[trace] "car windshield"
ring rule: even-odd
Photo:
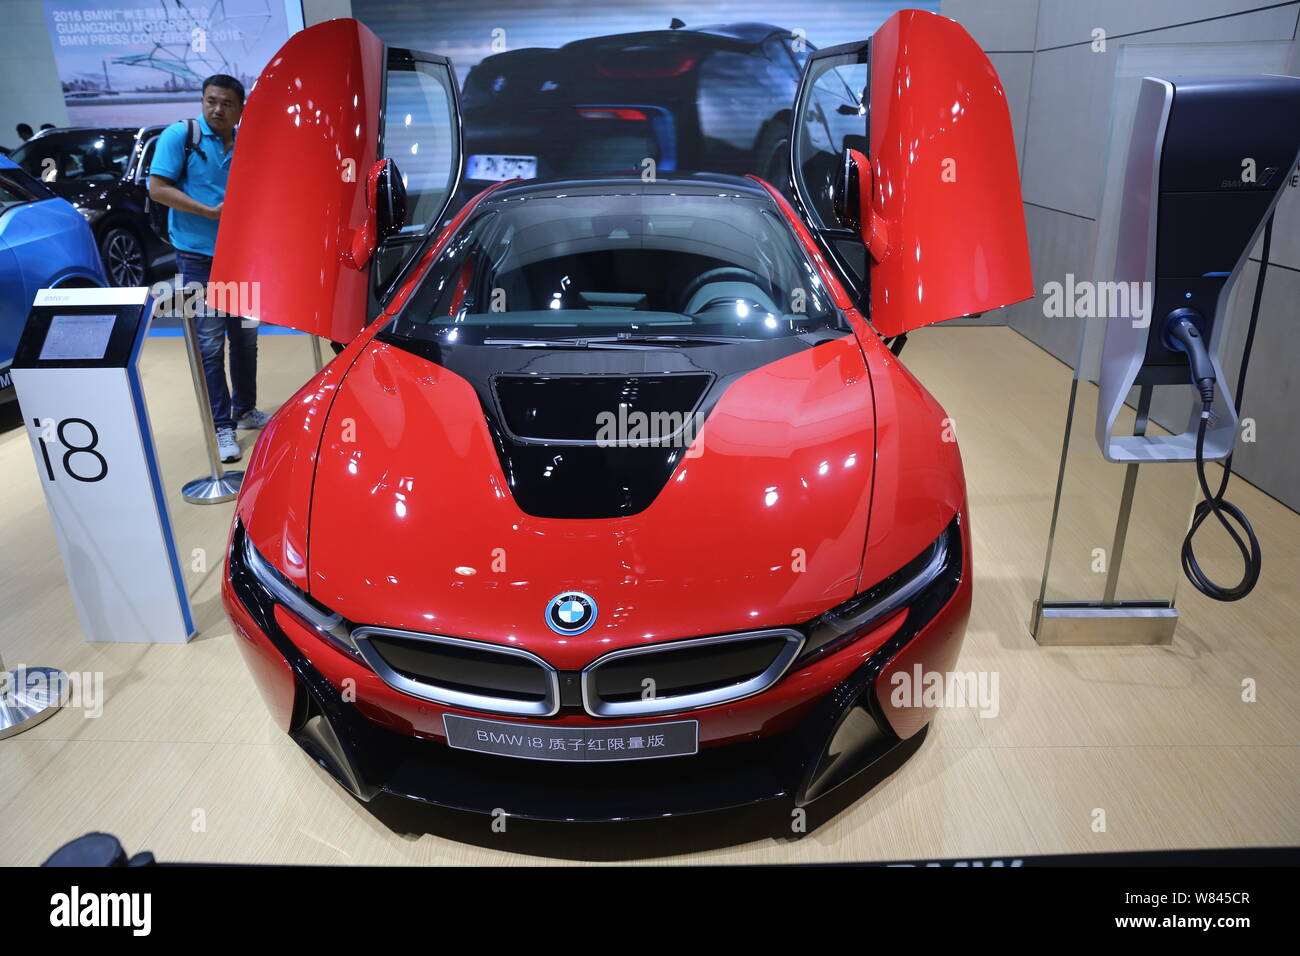
[[[527,195],[486,200],[454,237],[389,331],[398,335],[470,344],[544,345],[548,342],[660,342],[668,345],[769,339],[837,327],[838,317],[819,277],[773,203],[719,186],[707,194],[694,185],[679,192],[574,191],[565,195]]]
[[[15,150],[10,158],[32,176],[46,182],[74,181],[83,182],[112,182],[124,176],[134,145],[134,134],[125,130],[79,129],[49,133],[28,141]]]

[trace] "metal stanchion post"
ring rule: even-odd
[[[323,368],[324,363],[319,336],[310,335],[315,372],[319,373]]]
[[[31,728],[51,716],[63,703],[68,681],[67,675],[59,669],[50,667],[24,667],[9,671],[4,669],[3,659],[0,659],[0,739],[13,736]]]
[[[184,485],[181,492],[186,501],[197,504],[212,504],[232,500],[238,493],[244,474],[243,470],[225,470],[221,461],[211,414],[211,405],[200,354],[192,311],[187,302],[182,311],[182,323],[203,432],[207,448],[211,470],[210,475],[191,480]]]

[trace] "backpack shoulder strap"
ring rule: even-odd
[[[193,118],[185,119],[186,126],[185,155],[186,161],[191,153],[196,153],[202,158],[206,158],[200,146],[202,135],[202,130],[197,120]]]

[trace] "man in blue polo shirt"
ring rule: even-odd
[[[201,135],[198,144],[187,149],[187,122],[181,121],[168,126],[159,137],[150,169],[149,198],[170,208],[168,222],[181,279],[187,289],[194,282],[207,287],[235,138],[235,129],[243,110],[245,91],[236,78],[219,73],[204,80],[198,124]],[[234,429],[260,429],[270,417],[256,408],[257,325],[206,306],[201,299],[196,304],[195,323],[220,454],[224,462],[238,461],[241,455]],[[230,387],[227,386],[224,356],[226,336],[230,341]]]

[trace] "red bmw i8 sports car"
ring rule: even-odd
[[[264,70],[246,107],[211,278],[259,283],[259,318],[348,344],[279,411],[257,441],[237,503],[222,597],[251,670],[279,724],[348,790],[365,801],[382,792],[455,808],[556,820],[635,819],[720,809],[780,798],[805,805],[860,773],[881,774],[918,745],[933,712],[890,700],[893,675],[951,670],[963,637],[971,599],[970,524],[961,461],[943,410],[895,356],[903,334],[927,324],[1004,305],[1032,294],[1010,115],[994,68],[956,22],[905,10],[864,42],[819,51],[809,59],[794,109],[789,199],[758,178],[638,171],[590,179],[510,181],[483,192],[443,224],[461,169],[455,83],[445,58],[386,46],[356,20],[334,20],[295,34]]]

